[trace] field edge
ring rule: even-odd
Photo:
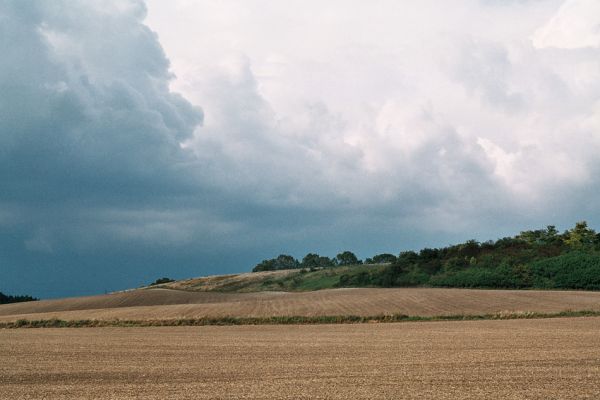
[[[459,321],[532,319],[587,317],[600,317],[600,311],[594,310],[567,310],[553,313],[533,312],[501,312],[489,314],[442,315],[436,316],[412,316],[401,314],[366,316],[343,315],[333,316],[284,316],[262,317],[215,317],[150,320],[96,320],[92,319],[76,320],[64,320],[55,318],[34,320],[22,319],[12,322],[0,322],[0,329],[37,328],[83,328],[106,327],[165,327],[188,326],[224,326],[247,325],[302,325],[335,324],[393,323],[410,322]]]

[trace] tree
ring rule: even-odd
[[[275,260],[273,259],[267,259],[269,260],[264,260],[257,264],[252,270],[252,272],[271,271],[275,270]]]
[[[393,254],[387,253],[384,253],[376,255],[371,259],[373,263],[377,264],[388,263],[395,263],[397,259]]]
[[[282,269],[296,269],[300,267],[300,263],[293,257],[289,255],[284,254],[280,254],[274,261],[275,269],[279,270]]]
[[[361,263],[361,261],[357,258],[355,254],[349,251],[345,251],[336,255],[336,259],[338,263],[338,265],[344,266],[345,265],[356,265]]]
[[[268,271],[290,269],[295,269],[300,268],[300,263],[293,257],[289,255],[284,254],[280,254],[277,258],[264,260],[262,261],[253,268],[252,272]]]
[[[165,277],[158,279],[149,285],[150,286],[152,286],[166,283],[173,282],[175,280]]]
[[[301,264],[303,268],[318,268],[319,266],[319,260],[320,256],[318,254],[314,253],[310,253],[306,255],[303,257]]]
[[[546,229],[536,230],[530,230],[521,232],[520,234],[516,236],[516,239],[521,240],[525,242],[529,245],[550,245],[556,242],[560,239],[556,227],[552,225],[548,225]]]
[[[38,299],[28,295],[15,296],[11,295],[6,295],[1,292],[0,293],[0,304],[4,304],[21,302],[32,301],[36,301],[40,299]]]
[[[545,231],[539,230],[529,230],[527,231],[523,231],[518,235],[516,237],[517,239],[522,240],[528,244],[529,245],[536,245],[541,244],[543,239],[542,239],[545,233]]]
[[[468,258],[475,256],[475,257],[479,254],[480,250],[480,245],[478,241],[472,239],[467,241],[459,246],[459,253],[460,255],[466,257],[470,257]]]
[[[401,267],[406,269],[407,268],[412,265],[418,262],[419,258],[419,256],[416,252],[412,251],[404,251],[399,254],[399,255],[396,261],[396,264],[400,265]]]
[[[320,256],[315,253],[308,253],[302,260],[301,264],[300,264],[302,268],[326,268],[335,266],[336,262],[328,257],[324,256]]]
[[[324,256],[320,256],[319,259],[319,266],[323,268],[329,268],[334,267],[337,265],[337,261],[336,259],[332,259],[328,257]]]
[[[550,244],[555,242],[559,240],[559,233],[555,226],[553,225],[548,225],[543,235],[543,240],[546,244]]]
[[[596,237],[596,232],[588,227],[586,221],[581,221],[576,223],[575,227],[570,230],[566,231],[566,238],[565,243],[570,247],[574,249],[579,249],[590,248],[594,244]]]

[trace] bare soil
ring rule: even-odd
[[[108,328],[0,330],[0,399],[351,399],[598,399],[600,395],[600,318],[578,318],[572,319],[485,321],[347,325],[191,327],[169,328]]]
[[[19,319],[42,319],[57,318],[65,320],[95,319],[102,320],[139,320],[216,317],[324,316],[341,315],[372,316],[382,314],[404,314],[413,316],[474,315],[503,312],[527,312],[550,313],[572,310],[600,310],[600,292],[568,291],[479,290],[453,289],[401,288],[389,289],[371,288],[322,290],[310,292],[266,292],[244,293],[193,292],[168,289],[141,289],[107,295],[0,305],[0,322],[15,321]]]

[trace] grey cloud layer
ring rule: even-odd
[[[70,199],[78,195],[86,198],[90,193],[125,194],[134,190],[136,186],[153,187],[159,192],[173,180],[177,180],[176,165],[186,161],[186,156],[179,146],[179,142],[190,136],[194,128],[202,120],[202,112],[168,89],[168,63],[154,34],[143,24],[144,6],[140,3],[132,3],[119,10],[104,9],[102,2],[10,2],[4,2],[0,11],[7,23],[2,25],[2,61],[0,73],[1,96],[0,117],[4,122],[1,127],[2,153],[0,160],[4,179],[12,182],[10,197],[23,202],[34,200],[35,195],[46,195],[49,201]]]
[[[570,207],[577,209],[577,200],[564,204],[564,194],[593,186],[597,144],[594,134],[598,97],[598,53],[594,47],[572,51],[554,46],[558,34],[550,28],[567,7],[559,1],[533,2],[459,2],[445,13],[431,0],[399,8],[387,1],[374,8],[355,3],[346,8],[337,3],[304,2],[304,7],[269,6],[268,23],[256,27],[260,0],[249,4],[233,0],[210,10],[216,15],[232,8],[238,41],[208,35],[227,25],[186,3],[177,4],[199,24],[190,25],[190,33],[216,42],[203,41],[205,52],[187,52],[169,39],[169,30],[161,30],[161,20],[149,20],[165,37],[164,44],[179,62],[181,89],[206,109],[208,119],[187,144],[206,165],[219,166],[204,179],[220,174],[215,184],[250,194],[259,201],[313,207],[341,207],[368,210],[376,215],[387,209],[390,220],[429,218],[432,214],[449,217],[449,221],[431,221],[439,229],[454,229],[462,219],[461,229],[474,226],[483,213],[512,213],[516,219],[536,212],[540,218]],[[281,21],[294,21],[273,38],[265,34]],[[593,14],[588,1],[572,0],[566,3],[586,3],[587,14]],[[578,43],[588,43],[589,38],[569,38]]]
[[[56,266],[69,264],[70,251],[79,251],[100,259],[108,241],[117,242],[132,235],[139,223],[134,215],[140,209],[170,209],[177,200],[197,191],[187,174],[181,172],[190,161],[190,154],[179,146],[202,121],[202,110],[169,90],[169,64],[155,34],[144,24],[145,6],[142,2],[32,1],[5,1],[0,4],[0,168],[1,187],[0,207],[9,217],[0,219],[0,232],[2,240],[0,290],[10,283],[18,287],[17,270],[25,277],[35,264],[48,264],[48,270],[37,279],[43,280],[48,273],[64,273]],[[140,226],[151,225],[139,237],[144,241],[153,231],[172,237],[172,226],[179,226],[177,218],[167,220],[149,211],[149,218]],[[31,253],[43,253],[53,260],[31,259]],[[81,277],[91,273],[82,264],[78,273]],[[107,218],[113,209],[117,214]],[[129,209],[134,217],[125,213]]]
[[[347,247],[365,255],[472,238],[489,239],[540,223],[571,224],[575,218],[599,223],[597,181],[600,120],[600,59],[593,32],[564,35],[564,26],[594,4],[586,0],[569,0],[570,8],[557,1],[463,1],[442,13],[434,0],[403,4],[384,0],[376,7],[360,2],[289,1],[286,5],[260,1],[188,2],[138,1],[13,1],[0,4],[0,292],[13,288],[45,296],[127,288],[163,274],[178,277],[247,269],[258,260],[287,251],[299,256],[310,250],[330,253]]]

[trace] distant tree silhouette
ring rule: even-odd
[[[38,299],[28,295],[24,295],[16,296],[6,295],[1,292],[0,293],[0,304],[16,303],[19,302],[36,301],[40,299]]]

